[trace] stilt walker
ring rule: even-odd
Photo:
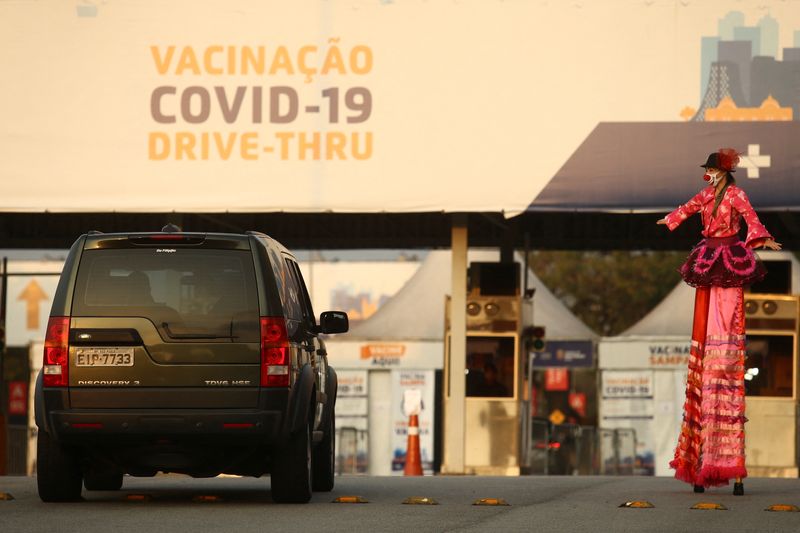
[[[739,154],[733,149],[722,149],[710,155],[704,165],[707,185],[690,200],[658,222],[673,230],[691,215],[700,211],[703,227],[703,239],[694,248],[680,270],[683,280],[696,289],[692,337],[682,426],[671,467],[675,469],[675,477],[694,486],[695,492],[703,492],[706,487],[726,485],[735,478],[734,495],[743,495],[743,480],[747,475],[745,464],[745,400],[744,377],[745,339],[743,300],[743,287],[762,279],[767,271],[752,250],[758,247],[780,250],[782,246],[775,241],[759,220],[744,191],[736,186],[733,175],[739,160]],[[742,218],[747,223],[747,233],[744,243],[738,238]]]

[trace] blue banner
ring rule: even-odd
[[[530,352],[533,368],[566,367],[571,368],[585,368],[594,366],[594,349],[592,341],[547,341],[543,351],[539,352]]]

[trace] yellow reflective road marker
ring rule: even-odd
[[[430,505],[440,505],[435,499],[427,497],[415,496],[407,498],[402,502],[403,504]]]
[[[728,510],[728,508],[722,504],[706,502],[700,502],[691,507],[690,509],[697,510]]]
[[[218,502],[223,500],[219,496],[213,495],[198,495],[191,499],[195,502],[205,503]]]
[[[505,500],[501,498],[482,498],[474,501],[472,505],[491,506],[510,506],[510,504]]]
[[[653,508],[655,507],[651,502],[642,500],[636,500],[632,501],[628,501],[618,506],[621,508]]]
[[[124,501],[135,502],[147,502],[152,500],[152,496],[148,494],[129,494],[124,497]]]
[[[4,492],[0,492],[0,501],[9,501],[14,500],[14,498],[10,493]]]
[[[368,500],[360,496],[340,496],[331,502],[334,503],[349,503],[362,504],[369,503]]]
[[[788,504],[775,504],[765,509],[766,511],[779,512],[800,512],[800,508],[794,505]]]

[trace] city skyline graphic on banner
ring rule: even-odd
[[[679,113],[684,120],[708,122],[759,121],[800,121],[800,30],[794,29],[792,33],[792,47],[779,48],[779,22],[767,12],[752,26],[747,26],[744,12],[731,11],[718,21],[718,33],[714,36],[702,36],[701,44],[700,104],[697,108],[687,106]]]

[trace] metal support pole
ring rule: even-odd
[[[0,475],[6,475],[8,462],[7,457],[8,438],[7,429],[7,417],[6,408],[8,404],[5,391],[6,389],[4,373],[6,349],[4,345],[0,350]],[[7,257],[3,257],[2,262],[2,277],[0,277],[0,327],[2,327],[2,334],[5,336],[7,292],[7,274],[8,262]]]
[[[448,474],[465,474],[465,381],[466,355],[466,326],[467,258],[468,240],[467,219],[466,215],[454,215],[453,219],[451,240],[452,244],[452,273],[450,323],[449,386],[449,397],[446,401],[445,417],[445,438],[444,461],[442,472]]]
[[[6,327],[7,299],[6,295],[7,291],[7,277],[8,261],[7,257],[3,257],[2,262],[2,276],[0,279],[0,328],[2,328],[3,341],[3,345],[0,349],[0,400],[4,400],[1,393],[4,389],[4,378],[6,331]],[[5,408],[0,406],[0,411]],[[5,406],[5,402],[3,401],[3,406]]]
[[[549,467],[552,451],[551,453],[550,442],[551,435],[550,430],[550,424],[548,423],[545,427],[544,449],[545,449],[544,475],[549,475]]]

